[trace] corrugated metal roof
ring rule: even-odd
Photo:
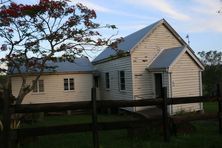
[[[158,25],[160,21],[163,21],[161,20],[159,21],[158,21],[146,27],[131,34],[125,37],[124,38],[123,42],[122,42],[118,45],[118,49],[121,50],[125,52],[127,52],[131,51],[133,47],[136,47],[134,46],[143,39],[152,29],[156,27],[157,23]],[[111,56],[115,56],[117,53],[114,49],[107,47],[109,48],[107,48],[95,58],[92,62],[96,62],[107,58]]]
[[[77,58],[73,61],[75,62],[70,62],[66,61],[64,62],[60,62],[52,63],[51,61],[51,64],[54,64],[58,67],[54,70],[56,70],[56,72],[88,72],[93,71],[93,67],[91,63],[88,58],[84,57],[80,58]]]
[[[149,66],[148,69],[165,69],[170,67],[172,63],[173,63],[183,50],[185,50],[185,47],[176,47],[174,48],[164,49],[155,59]]]
[[[43,71],[47,73],[50,72],[92,72],[93,70],[93,66],[89,60],[88,58],[84,57],[80,58],[77,58],[73,61],[75,62],[64,61],[60,61],[54,62],[50,61],[45,65],[50,66],[56,66],[56,68],[52,70],[48,69],[46,69]],[[20,67],[20,69],[22,73],[27,73],[24,71],[26,71],[24,66]],[[12,73],[14,74],[18,74],[18,72],[15,68]],[[32,73],[35,71],[30,71],[30,73]]]

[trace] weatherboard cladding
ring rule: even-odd
[[[186,47],[176,47],[174,48],[164,49],[155,59],[149,66],[148,68],[151,69],[166,69],[170,67],[171,65],[176,59],[184,49]]]
[[[158,21],[144,28],[125,37],[124,38],[122,42],[118,45],[118,49],[123,51],[128,52],[132,50],[135,45],[137,45],[150,31],[151,33],[151,30],[155,28],[157,24],[158,24],[163,20],[159,20],[161,21]],[[114,56],[118,53],[115,50],[109,47],[107,48],[92,61],[95,62],[96,62],[107,58],[111,56]]]

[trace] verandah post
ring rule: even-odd
[[[91,92],[92,106],[92,125],[93,141],[93,148],[99,148],[99,140],[98,133],[97,118],[97,113],[96,98],[96,88],[94,88],[96,87],[92,88]]]
[[[169,117],[168,110],[167,95],[167,88],[165,87],[163,87],[162,92],[163,90],[162,95],[163,99],[162,108],[162,112],[163,124],[164,140],[165,142],[169,142],[170,141],[170,137],[169,124]]]
[[[217,84],[217,93],[218,107],[218,114],[219,128],[219,133],[222,134],[222,100],[221,95],[220,84]]]

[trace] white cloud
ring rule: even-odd
[[[207,15],[207,16],[210,15],[215,16],[215,15],[218,11],[219,10],[220,10],[222,5],[222,1],[218,0],[208,1],[210,0],[195,0],[194,3],[194,4],[191,8],[192,11],[198,14]]]
[[[217,12],[222,6],[222,1],[218,0],[197,0],[187,1],[185,6],[182,2],[172,0],[168,1],[164,0],[125,0],[125,5],[129,4],[132,5],[147,8],[148,13],[150,9],[156,10],[163,13],[162,16],[167,18],[168,17],[173,18],[178,27],[176,27],[182,31],[187,30],[186,32],[222,32],[222,14],[218,14]],[[128,17],[132,19],[139,20],[143,21],[156,20],[158,15],[153,16],[149,15],[148,16],[144,14],[133,13],[129,10],[127,11],[123,11],[116,8],[116,9],[111,6],[107,7],[99,4],[99,1],[79,0],[73,2],[80,2],[92,9],[94,9],[98,12],[104,13],[112,15]],[[134,25],[132,26],[126,25],[126,27],[118,27],[125,29],[123,30],[130,29],[128,30],[135,29],[139,29],[141,25]],[[120,6],[123,7],[125,6]]]
[[[141,15],[133,14],[129,12],[122,11],[117,9],[111,9],[101,5],[94,3],[90,2],[87,0],[80,0],[76,1],[73,1],[77,3],[79,2],[87,6],[88,8],[96,10],[98,12],[100,12],[112,14],[122,16],[130,17],[138,19],[147,20],[153,19],[153,17],[149,17]]]
[[[134,14],[127,12],[115,10],[116,11],[110,12],[113,14],[123,16],[130,17],[134,19],[137,18],[135,19],[148,20],[152,20],[156,18],[152,17],[146,16]]]
[[[222,32],[222,14],[218,14],[217,11],[221,8],[222,4],[222,2],[219,0],[215,0],[211,1],[207,0],[195,0],[195,5],[189,9],[191,14],[192,12],[193,16],[190,23],[190,31],[195,32]]]
[[[189,16],[179,12],[180,11],[176,10],[177,9],[173,7],[168,3],[166,2],[168,1],[162,0],[135,0],[137,1],[133,0],[127,0],[125,1],[136,5],[145,6],[151,8],[157,9],[157,10],[167,14],[171,17],[177,20],[189,20],[190,18]]]
[[[112,12],[112,10],[110,9],[99,5],[88,1],[89,0],[77,0],[79,1],[75,1],[73,2],[81,3],[88,7],[88,8],[93,9],[99,12]]]

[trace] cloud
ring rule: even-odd
[[[100,4],[99,1],[81,0],[72,0],[75,2],[80,2],[92,9],[95,9],[97,12],[107,14],[118,16],[123,16],[127,19],[135,20],[146,21],[151,21],[159,19],[159,14],[153,15],[145,15],[145,13],[133,13],[130,9],[126,11],[119,9],[126,6],[128,7],[133,6],[138,7],[144,7],[148,10],[145,11],[153,13],[153,12],[149,10],[156,10],[163,13],[161,17],[168,17],[172,18],[176,21],[175,23],[177,27],[180,31],[188,30],[188,32],[222,32],[222,14],[218,14],[217,11],[221,8],[222,4],[221,0],[195,0],[183,2],[172,0],[168,1],[164,0],[124,0],[121,4],[119,8],[113,8],[113,5],[105,6]],[[126,27],[118,27],[125,30],[137,29],[142,25],[131,25],[133,26],[126,25]]]
[[[136,19],[134,18],[138,19],[147,20],[151,20],[156,19],[154,17],[150,17],[141,15],[134,14],[127,12],[115,10],[116,11],[111,12],[112,14],[124,16],[129,17],[131,17],[131,19],[133,18]]]
[[[81,3],[88,7],[88,8],[93,9],[99,12],[104,12],[109,13],[107,12],[112,12],[112,10],[110,9],[99,5],[88,1],[86,0],[77,0],[79,1],[75,1],[73,2]]]
[[[90,2],[87,0],[81,0],[77,1],[73,1],[77,3],[79,2],[82,3],[88,7],[88,8],[96,10],[98,12],[107,13],[116,15],[121,16],[131,17],[133,18],[145,20],[149,20],[153,19],[153,17],[149,17],[141,15],[141,14],[139,15],[128,12],[123,11],[116,9],[111,9],[101,5],[97,4],[94,2],[95,3]]]
[[[220,8],[222,6],[222,2],[219,0],[215,0],[211,1],[207,0],[195,0],[195,5],[191,8],[190,8],[189,12],[193,14],[193,16],[190,23],[190,31],[195,32],[222,32],[222,14],[218,14],[217,12]]]
[[[208,15],[210,15],[215,16],[215,15],[218,11],[219,10],[220,10],[222,5],[222,1],[218,0],[208,1],[210,0],[194,0],[194,5],[195,6],[191,7],[191,10],[199,14]]]
[[[177,9],[173,7],[168,3],[166,2],[168,1],[162,0],[136,0],[138,1],[132,0],[126,0],[126,2],[136,5],[144,6],[156,9],[164,13],[177,20],[189,20],[190,18],[189,16],[179,12],[179,11],[175,10]]]

